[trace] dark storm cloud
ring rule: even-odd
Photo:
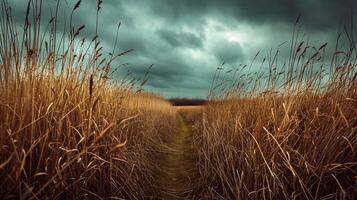
[[[127,69],[132,71],[133,75],[139,77],[144,76],[148,66],[154,64],[146,86],[147,90],[157,92],[167,96],[206,97],[216,67],[225,62],[231,66],[249,62],[260,49],[262,57],[270,48],[274,48],[285,41],[290,41],[293,24],[300,13],[305,35],[322,43],[335,37],[338,28],[342,22],[348,21],[348,13],[357,6],[355,0],[338,1],[334,0],[218,0],[116,0],[109,0],[103,2],[99,20],[99,36],[102,44],[107,53],[112,50],[116,38],[118,22],[122,23],[119,33],[117,52],[134,48],[134,52],[119,59],[116,64],[129,62],[130,66],[117,75],[117,78],[124,77]],[[95,35],[96,1],[83,1],[80,7],[74,14],[73,24],[77,27],[87,25],[80,36],[90,39]],[[15,22],[21,26],[24,20],[23,16],[27,5],[24,0],[11,0]],[[59,24],[64,25],[63,18],[69,15],[76,1],[66,0],[61,3]],[[54,11],[56,0],[44,1],[44,16],[49,18]],[[289,55],[288,51],[282,51],[281,55],[284,59]],[[62,32],[63,28],[59,28],[58,35]],[[44,20],[42,24],[47,25],[48,21]]]
[[[169,55],[168,54],[166,58],[163,54],[162,56],[152,57],[154,58],[144,59],[136,58],[136,60],[132,62],[132,71],[136,73],[141,75],[146,74],[142,67],[148,66],[148,63],[155,63],[153,69],[152,69],[150,74],[156,75],[161,77],[169,82],[170,80],[173,81],[180,81],[175,78],[181,76],[189,76],[191,75],[189,70],[187,70],[187,66],[188,64],[183,60],[177,57],[174,58],[176,59],[170,59],[174,57],[175,56]]]
[[[202,47],[202,42],[200,38],[195,35],[191,33],[183,32],[177,32],[170,30],[165,29],[157,31],[160,37],[174,47],[186,46],[197,48]]]
[[[174,0],[158,0],[156,4],[152,4],[152,8],[158,15],[172,20],[183,19],[190,17],[203,16],[203,15],[219,17],[229,17],[226,19],[231,20],[230,17],[233,17],[237,20],[244,20],[250,23],[262,24],[263,23],[293,23],[300,14],[306,26],[312,29],[324,30],[325,29],[334,28],[340,23],[346,21],[349,17],[347,14],[357,10],[357,2],[354,0],[339,1],[335,0],[273,0],[269,1],[265,0],[227,0],[223,1],[215,0],[182,0],[178,1]]]
[[[219,62],[224,62],[232,64],[234,64],[238,62],[243,62],[244,56],[241,47],[239,43],[233,43],[226,41],[219,41],[218,43],[213,45],[212,50],[213,53],[216,57]]]

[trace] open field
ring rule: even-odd
[[[99,38],[79,39],[79,34],[85,27],[67,27],[69,31],[60,36],[55,32],[57,16],[49,21],[46,35],[40,31],[41,23],[30,8],[25,15],[26,26],[21,31],[15,26],[7,2],[2,2],[0,6],[0,193],[0,199],[212,199],[302,199],[317,200],[357,198],[357,60],[356,41],[346,35],[344,45],[339,46],[339,39],[327,67],[319,67],[326,63],[325,44],[313,48],[294,36],[288,66],[278,62],[275,56],[263,58],[262,65],[265,70],[258,73],[246,73],[239,69],[234,72],[223,72],[221,68],[217,68],[208,100],[201,101],[195,106],[175,106],[163,97],[143,91],[149,71],[140,79],[133,77],[125,78],[117,81],[111,80],[111,73],[116,70],[114,62],[132,51],[104,54]],[[232,79],[220,76],[233,73]],[[41,13],[40,7],[35,7],[37,12]],[[72,9],[74,13],[79,4]]]
[[[174,106],[174,108],[176,108],[178,110],[185,110],[190,111],[197,110],[201,110],[205,107],[203,106]]]

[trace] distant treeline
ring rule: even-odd
[[[207,103],[207,100],[203,99],[196,99],[180,98],[173,98],[168,100],[173,104],[171,105],[178,106],[196,106],[203,105]]]

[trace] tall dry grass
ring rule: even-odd
[[[75,3],[66,27],[60,27],[58,19],[63,17],[60,13],[60,0],[51,19],[41,17],[44,2],[40,0],[28,0],[22,30],[13,20],[9,3],[5,0],[0,5],[0,162],[0,199],[122,199],[138,199],[154,193],[151,187],[152,153],[156,151],[161,140],[160,134],[168,132],[175,123],[174,113],[170,104],[161,98],[153,95],[142,93],[140,88],[146,81],[146,77],[139,81],[132,79],[122,80],[118,83],[108,80],[116,70],[114,61],[132,51],[117,53],[114,50],[108,54],[104,51],[97,33],[90,39],[82,38],[81,33],[86,26],[72,27],[73,14],[80,8],[81,0]],[[97,1],[97,28],[98,26],[98,16],[102,1]],[[68,31],[58,34],[60,28]]]
[[[353,33],[346,30],[345,34],[339,35],[336,44],[330,43],[315,47],[302,40],[298,30],[294,30],[290,56],[286,62],[280,62],[280,50],[272,51],[262,59],[261,66],[263,70],[256,73],[252,70],[243,72],[242,68],[250,69],[253,65],[242,65],[234,71],[230,70],[226,73],[220,66],[217,70],[210,94],[212,101],[199,113],[190,117],[195,132],[194,146],[197,163],[198,179],[195,191],[197,198],[214,199],[357,199],[357,191],[357,60],[356,42],[353,37]],[[325,49],[329,46],[337,46],[331,56]],[[253,62],[258,60],[257,55]]]

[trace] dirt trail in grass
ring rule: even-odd
[[[171,134],[167,140],[162,152],[160,153],[158,163],[160,167],[156,175],[157,179],[158,193],[158,197],[161,199],[186,199],[191,191],[190,184],[191,186],[190,175],[193,168],[193,163],[191,157],[191,149],[192,141],[190,128],[188,126],[184,121],[180,115],[178,115],[177,120],[177,127],[174,133]]]

